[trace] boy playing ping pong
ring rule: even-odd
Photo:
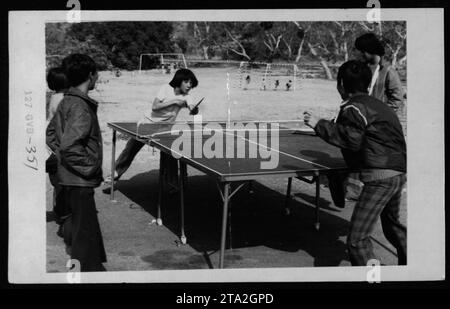
[[[366,266],[368,261],[375,258],[372,247],[370,236],[380,216],[384,234],[388,240],[397,250],[399,265],[406,265],[407,256],[406,251],[406,228],[399,220],[399,213],[401,192],[406,180],[406,145],[401,125],[397,116],[391,108],[377,99],[368,95],[368,90],[372,77],[370,69],[365,63],[353,60],[345,63],[339,68],[337,79],[337,88],[343,99],[338,116],[332,120],[318,119],[310,112],[304,112],[304,123],[313,128],[317,135],[327,142],[340,148],[347,164],[350,169],[359,171],[364,187],[352,215],[349,234],[347,240],[347,247],[352,265]]]
[[[176,71],[175,75],[169,83],[162,86],[153,101],[151,113],[145,117],[151,122],[174,122],[182,108],[188,108],[191,115],[196,115],[199,111],[198,107],[199,103],[193,105],[192,98],[188,93],[198,85],[198,81],[194,74],[191,70],[182,68]],[[116,169],[114,179],[116,181],[127,171],[137,154],[145,144],[134,139],[130,139],[122,152],[116,162]],[[105,183],[110,183],[112,179],[111,175],[106,178]],[[171,161],[167,164],[174,165],[177,161]],[[171,169],[176,169],[172,165]]]

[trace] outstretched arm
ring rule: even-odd
[[[161,100],[157,98],[155,98],[153,102],[152,109],[154,111],[160,110],[172,105],[177,105],[181,107],[185,107],[187,105],[186,100],[180,99],[181,98],[176,98],[165,100]]]
[[[340,111],[338,117],[339,121],[333,120],[318,119],[311,113],[307,112],[304,116],[304,120],[306,124],[314,128],[317,135],[327,142],[340,148],[347,149],[353,151],[358,151],[360,150],[367,122],[365,118],[358,108],[352,105],[349,105]]]

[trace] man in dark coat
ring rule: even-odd
[[[64,59],[62,66],[67,76],[70,87],[58,107],[55,115],[47,127],[46,138],[47,144],[56,155],[57,159],[57,178],[62,188],[62,192],[64,207],[70,209],[72,215],[66,229],[71,229],[67,245],[70,245],[71,258],[79,261],[82,271],[100,271],[105,270],[102,264],[107,260],[97,214],[94,197],[94,188],[99,186],[103,180],[102,173],[102,138],[97,116],[98,103],[88,96],[88,92],[94,88],[98,75],[95,62],[88,55],[78,54],[72,54]]]
[[[344,101],[340,106],[339,115],[334,120],[317,119],[311,112],[305,112],[304,119],[305,123],[313,128],[318,136],[327,142],[340,148],[348,166],[359,173],[364,186],[357,202],[351,218],[350,229],[347,240],[347,247],[352,265],[365,266],[375,257],[370,237],[379,218],[381,218],[382,228],[387,240],[396,248],[397,252],[399,265],[406,265],[406,228],[399,220],[400,203],[401,193],[406,180],[406,144],[400,122],[394,111],[381,101],[369,95],[367,90],[372,76],[370,69],[362,62],[356,61],[348,61],[340,67],[337,79],[338,89]]]

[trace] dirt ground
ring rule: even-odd
[[[104,267],[111,271],[200,269],[217,268],[219,252],[221,217],[221,200],[215,185],[207,176],[192,168],[188,168],[188,188],[186,196],[185,227],[188,242],[185,246],[179,244],[179,212],[177,195],[167,196],[163,210],[163,227],[155,224],[158,186],[159,153],[146,146],[138,155],[118,184],[114,203],[109,200],[109,186],[103,185],[96,189],[95,197],[108,260]],[[266,179],[255,183],[253,195],[244,189],[234,195],[231,207],[231,231],[225,258],[225,268],[311,267],[316,266],[350,266],[344,244],[354,203],[349,201],[344,209],[334,207],[328,189],[324,185],[321,189],[321,229],[317,232],[314,227],[314,204],[315,186],[294,180],[293,189],[292,212],[290,216],[285,216],[283,210],[287,179]],[[296,91],[277,90],[239,89],[235,83],[237,71],[225,68],[199,68],[194,70],[200,85],[191,92],[193,96],[199,98],[206,97],[200,108],[204,121],[222,119],[227,119],[230,108],[232,120],[252,119],[257,120],[290,120],[299,118],[305,110],[311,110],[322,117],[329,118],[335,115],[341,102],[334,81],[303,79],[297,84]],[[144,112],[148,111],[159,87],[170,80],[171,76],[158,73],[123,72],[119,78],[108,72],[101,72],[97,89],[90,94],[100,102],[98,114],[103,137],[104,155],[103,171],[105,176],[110,172],[112,130],[107,127],[107,122],[120,121],[137,121],[142,119]],[[47,220],[47,272],[63,272],[68,259],[62,239],[56,235],[58,225],[53,221]],[[392,246],[385,240],[379,223],[373,235],[375,250],[383,265],[396,265],[396,258]],[[52,187],[47,180],[47,211],[51,211],[52,197]],[[406,193],[402,202],[401,220],[406,224]],[[119,138],[117,142],[116,157],[124,147],[126,141]],[[186,111],[181,111],[178,120],[186,120],[190,117]],[[406,108],[401,115],[406,135]]]

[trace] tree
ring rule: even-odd
[[[304,44],[305,40],[306,37],[311,28],[312,24],[311,22],[292,22],[295,26],[295,38],[290,41],[299,41],[297,47],[298,45],[295,58],[294,62],[298,63],[300,61],[302,54]]]
[[[230,23],[222,23],[222,28],[225,34],[226,40],[223,40],[223,47],[224,47],[233,53],[244,58],[247,62],[252,60],[252,58],[249,54],[248,50],[252,48],[252,44],[254,40],[251,35],[255,33],[255,26],[251,23],[246,23],[232,22]]]
[[[386,57],[390,58],[392,66],[396,66],[398,62],[401,64],[406,60],[406,22],[401,22],[395,21],[393,22],[388,22],[384,27],[384,33],[383,40],[387,49]],[[399,57],[401,61],[398,61]]]
[[[91,36],[87,36],[82,42],[66,33],[70,28],[70,24],[66,23],[50,23],[46,25],[46,44],[47,66],[50,67],[58,66],[61,64],[61,60],[66,56],[73,53],[84,53],[90,55],[98,65],[99,69],[104,69],[110,65],[107,55],[103,51],[103,47],[96,43],[94,38]]]
[[[102,47],[104,53],[114,66],[130,70],[137,68],[139,60],[140,53],[147,53],[174,52],[175,45],[171,39],[173,23],[167,22],[92,22],[75,24],[70,29],[69,34],[81,42],[85,42],[89,36],[92,42]]]
[[[318,60],[320,64],[323,68],[327,79],[333,79],[333,77],[330,69],[328,63],[330,60],[334,60],[335,54],[331,50],[334,43],[332,38],[329,33],[330,33],[331,22],[315,22],[311,27],[309,33],[307,45],[312,56]]]
[[[210,23],[206,22],[194,22],[192,23],[193,31],[193,35],[194,39],[197,43],[197,45],[201,47],[203,58],[207,60],[210,58],[209,52],[211,45],[212,38],[211,37],[211,32],[210,34],[211,27]]]
[[[259,25],[262,30],[263,30],[262,34],[262,41],[264,45],[268,50],[268,54],[264,55],[267,60],[271,62],[275,57],[280,56],[280,44],[284,34],[284,23],[270,22],[261,22]]]

